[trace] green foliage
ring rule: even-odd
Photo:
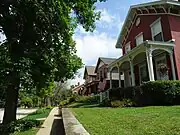
[[[45,113],[53,108],[48,108],[50,107],[46,108],[43,108],[39,109],[36,111],[28,115],[31,116],[29,115],[41,114]]]
[[[112,100],[115,99],[120,99],[118,100],[127,99],[132,99],[138,106],[151,105],[175,105],[180,104],[180,81],[155,81],[153,82],[149,82],[145,83],[140,86],[126,88],[116,89],[110,92],[110,96]]]
[[[59,106],[60,108],[65,106],[75,101],[75,97],[74,96],[70,96],[72,97],[69,97],[65,100],[60,101]]]
[[[77,96],[76,98],[76,102],[83,103],[98,103],[99,99],[99,96]]]
[[[20,101],[21,106],[28,107],[29,108],[33,106],[33,102],[31,98],[29,97],[25,97],[21,99],[23,100]]]
[[[47,106],[46,109],[50,109],[50,110],[54,108],[51,106]]]
[[[16,131],[20,132],[21,131],[25,131],[30,129],[34,127],[39,127],[42,123],[40,121],[34,120],[16,120],[18,121],[14,121],[7,125],[1,125],[0,128],[0,132],[2,135],[5,134],[14,133]]]
[[[103,100],[99,105],[101,107],[110,107],[111,105],[111,101],[107,99]]]
[[[73,41],[73,36],[75,28],[80,24],[87,31],[93,31],[95,28],[95,22],[100,18],[100,13],[96,11],[96,7],[95,5],[98,0],[77,0],[73,1],[63,0],[4,0],[0,2],[0,32],[6,35],[6,39],[0,45],[0,86],[4,85],[3,89],[7,90],[7,105],[5,109],[6,115],[4,122],[7,123],[15,119],[16,114],[14,107],[16,107],[18,96],[17,97],[19,89],[30,90],[34,88],[44,95],[51,94],[51,88],[47,90],[49,82],[62,81],[73,78],[77,72],[82,66],[82,61],[76,54],[75,41]],[[7,110],[14,110],[11,114],[6,111]],[[99,0],[100,2],[106,0]]]
[[[130,99],[124,99],[122,100],[115,100],[111,101],[111,107],[116,107],[114,108],[119,107],[131,107],[136,106],[135,102]]]

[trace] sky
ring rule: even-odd
[[[86,33],[80,25],[75,32],[74,39],[76,41],[77,55],[82,58],[82,59],[84,66],[79,70],[77,75],[74,80],[71,80],[71,85],[75,85],[79,82],[82,84],[84,82],[83,77],[84,71],[84,67],[85,65],[90,66],[95,66],[99,57],[104,57],[117,58],[121,56],[122,54],[122,50],[120,49],[116,49],[115,46],[118,37],[126,17],[129,9],[131,5],[133,5],[154,1],[152,0],[107,0],[106,2],[98,3],[97,4],[97,10],[101,12],[101,16],[100,20],[96,22],[96,28],[93,33],[87,32]]]

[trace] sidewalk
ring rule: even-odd
[[[61,116],[58,115],[59,109],[58,111],[58,107],[54,107],[56,108],[53,108],[49,115],[38,132],[36,135],[65,135],[63,123]]]

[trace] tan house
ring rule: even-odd
[[[84,84],[80,85],[79,81],[77,86],[76,84],[74,88],[72,88],[72,93],[75,94],[82,95],[82,94],[84,90],[85,89]]]
[[[98,81],[96,79],[95,66],[85,66],[84,76],[83,79],[85,79],[84,87],[85,87],[83,94],[84,95],[88,95],[95,94],[97,93]]]

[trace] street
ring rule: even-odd
[[[18,108],[17,113],[17,119],[18,119],[22,118],[31,113],[37,110],[37,108],[32,108],[26,109],[22,108]],[[0,123],[2,123],[4,113],[4,109],[2,108],[0,108]]]

